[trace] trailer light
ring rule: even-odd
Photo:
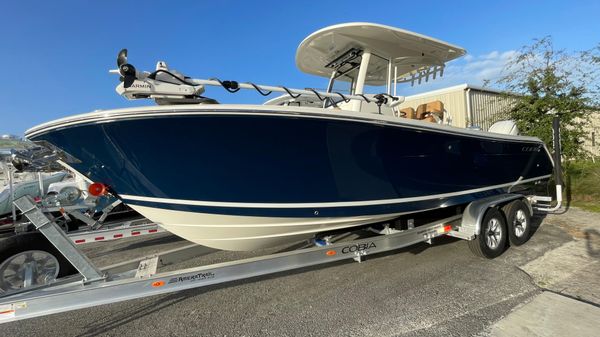
[[[88,192],[93,196],[97,197],[105,195],[108,193],[108,187],[105,185],[101,183],[92,183],[88,188]]]
[[[326,252],[327,257],[328,256],[332,256],[336,255],[336,251],[334,250],[330,250]]]
[[[163,281],[156,281],[152,283],[151,286],[154,287],[161,287],[165,285],[165,282]]]
[[[446,225],[443,227],[444,231],[444,232],[448,232],[452,231],[453,227],[452,229],[452,225]]]

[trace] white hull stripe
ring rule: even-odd
[[[445,198],[482,192],[495,189],[515,186],[521,184],[544,179],[551,177],[551,175],[537,177],[523,180],[520,179],[516,181],[508,183],[463,191],[441,194],[424,196],[393,199],[376,200],[341,202],[303,203],[259,203],[227,202],[203,201],[178,199],[159,198],[129,195],[120,195],[124,200],[173,204],[200,206],[223,207],[250,208],[315,208],[338,207],[361,206],[379,205],[403,203]]]

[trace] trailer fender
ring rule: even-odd
[[[463,213],[461,224],[458,231],[465,236],[469,237],[471,239],[480,234],[481,228],[481,223],[486,210],[492,207],[497,207],[517,199],[522,199],[526,204],[530,214],[533,215],[533,210],[529,200],[520,194],[508,193],[510,194],[505,194],[479,199],[468,204]]]

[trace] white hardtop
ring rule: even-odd
[[[333,68],[326,66],[348,51],[354,48],[363,51],[367,51],[391,61],[396,68],[396,79],[402,81],[405,77],[421,70],[436,67],[443,67],[445,63],[461,56],[467,53],[463,48],[426,36],[394,27],[371,23],[357,22],[330,26],[317,31],[302,41],[296,52],[296,65],[302,72],[330,78]],[[385,85],[389,70],[387,67],[375,68],[368,69],[365,85]]]

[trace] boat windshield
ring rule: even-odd
[[[360,56],[349,62],[343,63],[333,71],[328,87],[327,92],[340,93],[344,95],[355,95],[356,85],[356,81],[360,68],[361,58]],[[362,93],[367,94],[378,94],[386,92],[389,93],[389,85],[371,85],[376,84],[388,82],[388,78],[389,60],[375,54],[371,54],[367,68],[367,73]],[[344,99],[340,98],[326,100],[324,104],[325,108],[338,103]]]
[[[337,76],[332,81],[330,85],[329,92],[338,92],[346,95],[347,93],[348,95],[352,94],[355,81],[356,77],[358,73],[358,67],[357,67],[347,72]]]

